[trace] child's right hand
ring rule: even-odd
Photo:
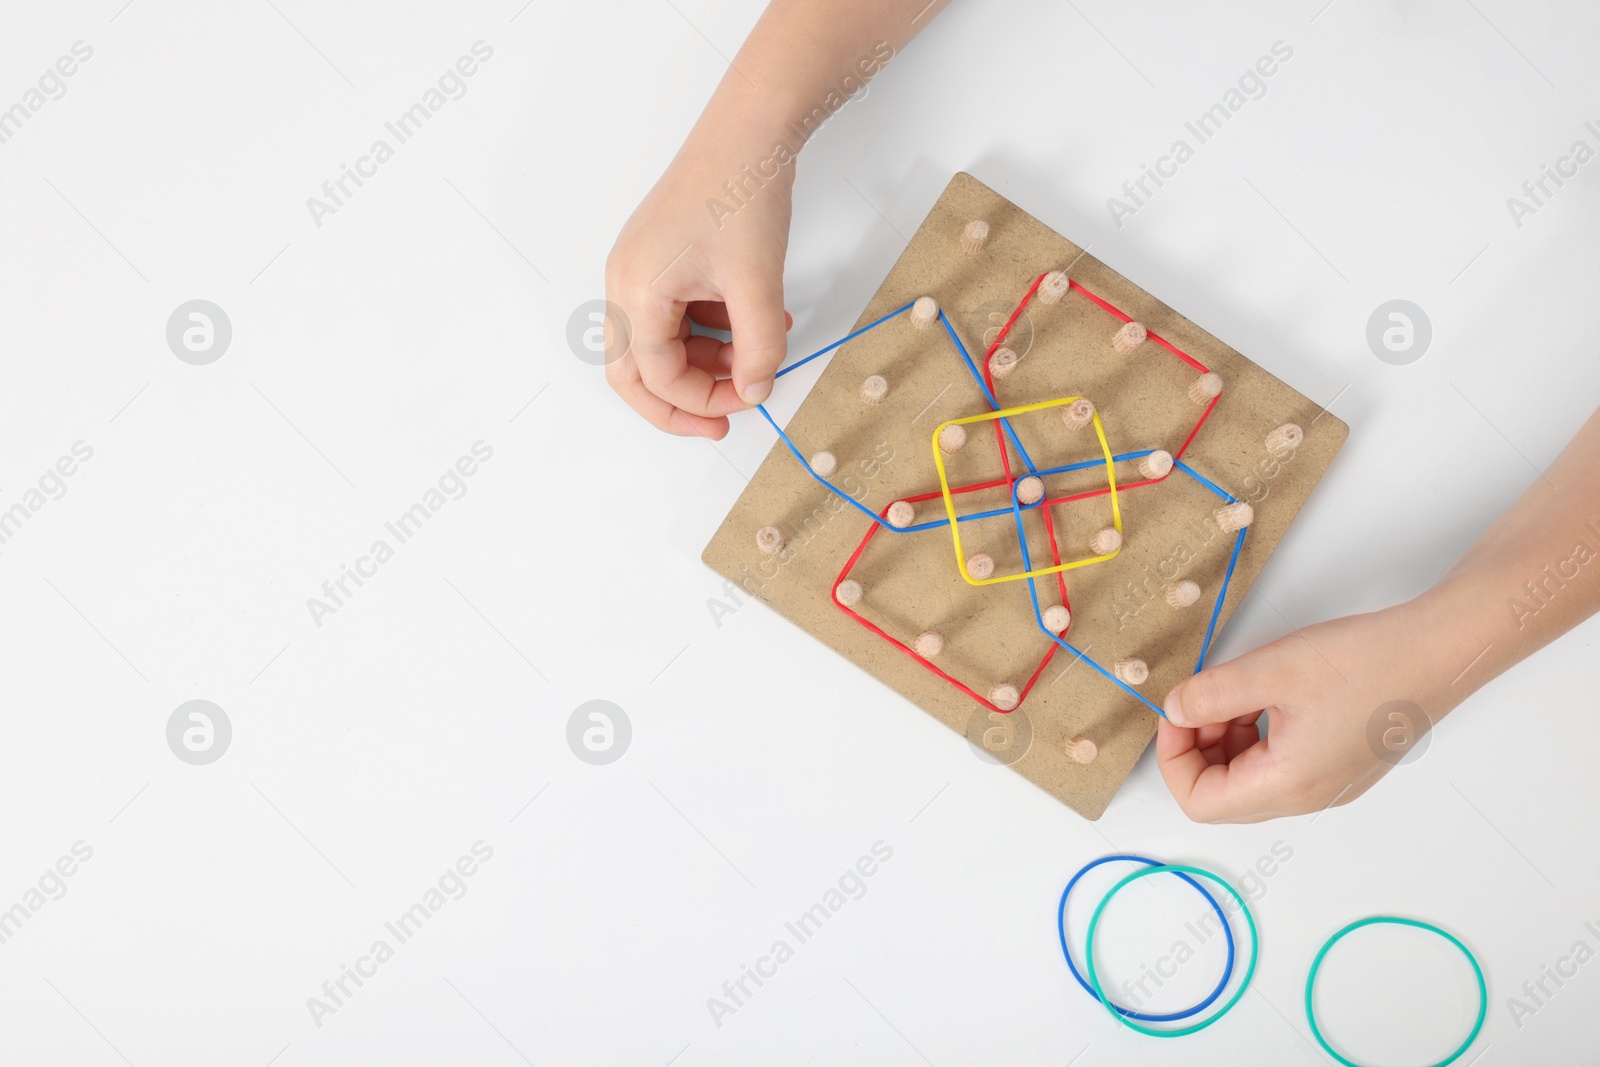
[[[1166,719],[1158,724],[1157,759],[1163,778],[1185,814],[1200,822],[1250,822],[1319,811],[1357,798],[1409,753],[1431,721],[1436,723],[1468,692],[1448,681],[1458,670],[1463,644],[1450,622],[1463,616],[1457,596],[1435,594],[1378,611],[1315,624],[1230,661],[1210,667],[1176,685],[1165,701]],[[1376,747],[1371,724],[1394,701],[1415,701],[1416,721],[1406,720],[1405,748]],[[1271,725],[1264,738],[1256,727],[1263,713]]]
[[[760,138],[730,136],[726,128],[707,138],[698,130],[624,226],[606,264],[606,298],[625,312],[626,324],[608,323],[608,330],[632,329],[624,353],[606,366],[611,387],[654,426],[672,433],[720,439],[728,433],[728,414],[766,400],[786,351],[786,332],[792,322],[783,307],[783,272],[791,214],[794,165],[790,162],[758,188],[749,176],[772,148]],[[732,332],[732,343],[690,334],[690,322]],[[725,185],[731,182],[738,197],[738,208]]]

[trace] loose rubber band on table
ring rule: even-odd
[[[1217,985],[1206,998],[1196,1005],[1181,1012],[1166,1014],[1143,1013],[1112,1003],[1108,1005],[1118,1014],[1134,1019],[1149,1022],[1175,1022],[1195,1015],[1209,1007],[1223,992],[1232,977],[1236,961],[1235,945],[1231,926],[1216,899],[1198,882],[1186,874],[1178,873],[1177,877],[1191,885],[1206,898],[1219,920],[1226,938],[1227,958],[1224,972]],[[1133,854],[1117,854],[1099,858],[1085,865],[1070,879],[1062,893],[1058,909],[1058,938],[1067,965],[1073,977],[1086,992],[1095,995],[1093,988],[1077,969],[1068,946],[1065,931],[1065,910],[1070,893],[1083,876],[1096,867],[1109,862],[1125,861],[1142,863],[1152,867],[1165,866],[1158,861]]]
[[[1146,868],[1132,873],[1115,884],[1102,899],[1092,915],[1086,936],[1084,952],[1091,986],[1097,998],[1123,1026],[1148,1036],[1172,1038],[1193,1034],[1212,1025],[1229,1012],[1241,999],[1253,976],[1259,957],[1259,938],[1252,914],[1242,896],[1226,881],[1214,873],[1191,865],[1171,864]],[[1117,1011],[1101,987],[1093,955],[1094,941],[1100,920],[1108,904],[1121,890],[1134,881],[1160,873],[1181,873],[1207,878],[1223,887],[1238,905],[1246,920],[1251,937],[1251,950],[1248,964],[1238,988],[1220,1010],[1196,1024],[1170,1030],[1162,1030],[1144,1026]]]
[[[1011,507],[995,509],[900,527],[896,527],[813,470],[808,461],[762,403],[755,406],[803,468],[815,480],[867,517],[873,525],[834,583],[842,582],[878,528],[897,533],[913,533],[975,519],[999,517],[1010,511],[1017,525],[1019,541],[1028,570],[1032,570],[1020,513],[1022,509],[1041,508],[1056,566],[1047,571],[1056,573],[1064,604],[1067,595],[1054,526],[1048,509],[1054,505],[1108,493],[1142,487],[1164,481],[1167,475],[1118,487],[1113,483],[1104,488],[1053,499],[1046,497],[1032,505],[1022,505],[1016,498],[1017,479],[1012,475],[1003,437],[1010,437],[1031,475],[1039,477],[1100,464],[1102,459],[1039,471],[1005,416],[997,416],[997,435],[1001,435],[999,452],[1006,478],[946,490],[952,495],[1011,484]],[[939,321],[994,412],[1000,411],[987,361],[1002,344],[1047,275],[1038,275],[987,350],[981,374],[942,308],[938,312]],[[1019,695],[1018,708],[1058,647],[1065,648],[1163,718],[1164,711],[1044,625],[1034,577],[1027,578],[1038,627],[1054,642]],[[836,607],[990,710],[1005,713],[1015,709],[1000,709],[835,598]],[[1207,626],[1195,672],[1203,668],[1247,531],[1240,529]],[[914,300],[853,331],[845,337],[785,367],[774,375],[778,378],[826,354],[914,307]],[[1229,503],[1235,499],[1180,460],[1221,399],[1213,397],[1174,456],[1174,464]],[[1123,323],[1132,318],[1073,280],[1068,286]],[[1206,367],[1152,331],[1146,337],[1202,373],[1209,373]],[[1107,458],[1107,464],[1148,455],[1152,449]],[[914,504],[940,494],[903,498]]]
[[[1436,934],[1455,946],[1466,958],[1474,971],[1480,1002],[1479,1010],[1471,1031],[1459,1047],[1447,1057],[1428,1067],[1447,1067],[1461,1057],[1476,1040],[1485,1022],[1488,1008],[1486,981],[1481,967],[1473,954],[1459,938],[1438,926],[1423,921],[1391,916],[1372,916],[1349,924],[1331,936],[1314,957],[1308,975],[1305,993],[1305,1009],[1313,1036],[1324,1051],[1345,1067],[1363,1067],[1333,1049],[1318,1027],[1314,1007],[1314,986],[1321,966],[1330,949],[1345,936],[1365,926],[1381,924],[1405,926]]]

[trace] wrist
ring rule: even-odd
[[[767,132],[769,120],[757,116],[728,114],[715,110],[715,105],[709,106],[678,152],[658,186],[674,190],[673,197],[705,204],[720,231],[728,218],[740,213],[751,201],[788,205],[791,201],[795,175],[795,157]]]
[[[1507,667],[1503,637],[1494,633],[1493,615],[1485,606],[1495,602],[1471,573],[1454,571],[1414,599],[1399,606],[1407,631],[1413,635],[1418,663],[1422,669],[1421,688],[1428,699],[1425,705],[1435,723]]]
[[[685,141],[681,155],[700,162],[712,162],[724,169],[731,168],[736,172],[746,165],[759,172],[764,180],[785,180],[792,183],[794,169],[793,162],[805,142],[790,130],[784,94],[766,92],[745,84],[733,70],[713,95]]]

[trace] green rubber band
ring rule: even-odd
[[[1177,864],[1149,867],[1133,872],[1114,885],[1101,900],[1091,917],[1084,952],[1090,986],[1102,1005],[1123,1025],[1139,1033],[1154,1037],[1172,1038],[1189,1035],[1207,1028],[1228,1013],[1240,1000],[1249,984],[1257,964],[1259,945],[1255,923],[1246,902],[1232,886],[1218,875],[1197,867]],[[1199,1022],[1178,1029],[1158,1029],[1141,1025],[1116,1010],[1103,990],[1097,975],[1094,954],[1094,941],[1098,925],[1109,901],[1126,886],[1139,879],[1159,874],[1181,873],[1205,878],[1221,886],[1238,905],[1248,924],[1251,944],[1249,960],[1239,987],[1221,1009]]]
[[[1323,945],[1313,960],[1307,980],[1305,994],[1305,1009],[1313,1036],[1324,1051],[1345,1067],[1363,1067],[1333,1049],[1321,1032],[1316,1020],[1313,997],[1315,982],[1321,966],[1329,950],[1342,938],[1361,927],[1377,924],[1389,924],[1411,927],[1436,934],[1445,939],[1461,951],[1473,968],[1479,990],[1480,1006],[1476,1020],[1468,1036],[1452,1054],[1428,1067],[1447,1067],[1461,1057],[1473,1044],[1485,1023],[1488,1005],[1485,977],[1477,960],[1464,943],[1446,930],[1427,922],[1391,916],[1374,916],[1353,922],[1337,932]]]

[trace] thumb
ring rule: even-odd
[[[1281,762],[1255,730],[1255,712],[1281,705],[1287,696],[1282,683],[1292,676],[1281,646],[1270,645],[1216,667],[1208,668],[1178,684],[1167,697],[1164,708],[1168,721],[1158,725],[1157,758],[1162,777],[1183,811],[1197,822],[1252,821],[1287,813]],[[1236,727],[1216,725],[1243,719]]]
[[[1282,677],[1276,648],[1268,646],[1217,666],[1208,668],[1180,682],[1167,696],[1163,708],[1169,722],[1176,726],[1190,728],[1225,722],[1263,709],[1277,702],[1284,695],[1278,691],[1278,681]]]
[[[771,393],[775,374],[786,356],[786,334],[788,322],[783,304],[782,279],[780,275],[770,278],[757,278],[729,294],[726,301],[732,335],[731,377],[735,390],[741,399],[752,405],[765,401]]]

